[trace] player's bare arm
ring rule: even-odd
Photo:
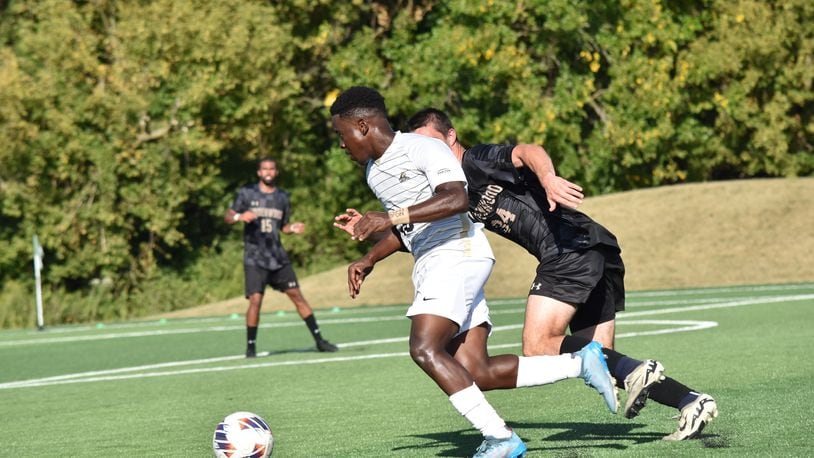
[[[258,216],[250,210],[240,213],[236,212],[229,208],[224,216],[224,221],[228,224],[234,224],[240,222],[248,223],[255,220]]]
[[[294,223],[287,224],[281,228],[282,232],[286,234],[302,234],[305,229],[305,224],[301,222],[296,222]]]
[[[355,209],[349,208],[342,214],[335,216],[333,226],[338,228],[349,234],[353,240],[356,240],[353,230],[356,224],[361,219],[363,215]],[[374,243],[387,236],[390,231],[385,231],[372,234],[367,238],[368,241]]]
[[[558,203],[571,208],[576,208],[582,203],[584,196],[580,186],[556,175],[552,160],[542,146],[530,144],[519,144],[512,150],[512,161],[516,168],[528,167],[538,178],[546,192],[549,205],[549,211],[553,211]]]
[[[377,242],[366,255],[350,264],[348,268],[348,289],[350,297],[355,299],[359,295],[362,284],[367,275],[371,273],[375,264],[400,249],[401,243],[397,237],[391,231],[388,235]]]
[[[435,189],[435,194],[425,201],[402,210],[402,214],[397,217],[405,219],[400,223],[396,219],[396,224],[411,222],[428,222],[438,220],[452,215],[466,212],[468,208],[468,199],[464,182],[448,182],[438,185]],[[393,225],[393,215],[383,212],[368,212],[353,226],[353,236],[358,240],[362,241],[375,233],[389,230]]]

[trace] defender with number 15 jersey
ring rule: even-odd
[[[281,244],[280,235],[281,228],[289,223],[290,209],[290,202],[288,193],[278,188],[274,192],[266,193],[261,191],[258,184],[254,183],[240,188],[236,198],[230,208],[237,213],[242,213],[249,210],[257,215],[257,219],[244,225],[244,265],[260,267],[267,270],[277,270],[290,263],[287,253]]]

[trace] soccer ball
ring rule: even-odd
[[[258,415],[250,412],[236,412],[228,416],[218,424],[215,430],[213,440],[213,450],[218,458],[264,458],[271,456],[273,445],[273,436],[270,428],[265,420]]]

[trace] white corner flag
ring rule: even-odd
[[[41,278],[40,273],[42,269],[43,265],[42,257],[45,255],[39,241],[36,233],[33,238],[34,265],[35,277],[36,299],[37,323],[37,327],[40,331],[44,329],[44,323],[42,303],[41,284]]]

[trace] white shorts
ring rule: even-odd
[[[483,257],[466,257],[442,251],[423,256],[416,264],[413,270],[413,280],[415,291],[414,301],[405,314],[409,317],[422,314],[429,314],[445,317],[459,325],[458,335],[484,323],[492,326],[483,289],[486,282],[491,273],[494,263],[494,259]]]

